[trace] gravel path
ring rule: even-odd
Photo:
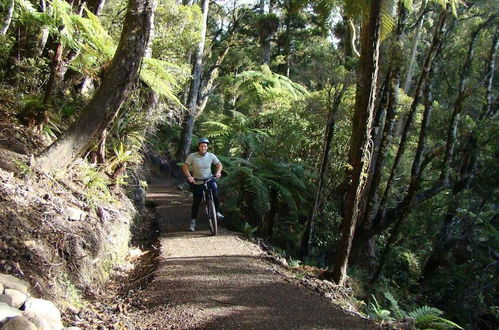
[[[176,188],[175,183],[169,180],[160,180],[150,187],[148,199],[156,203],[161,233],[161,251],[157,270],[151,283],[138,294],[143,306],[133,317],[136,327],[142,329],[377,329],[375,325],[363,319],[348,315],[325,298],[291,281],[276,270],[277,266],[265,260],[259,247],[236,234],[221,227],[216,237],[210,236],[206,219],[200,218],[199,230],[195,232],[187,232],[191,198]]]

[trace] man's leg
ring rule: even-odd
[[[215,181],[210,181],[209,186],[212,192],[215,206],[217,214],[218,219],[221,220],[225,217],[220,213],[220,202],[218,189],[217,185]]]
[[[202,185],[197,185],[191,184],[191,190],[193,194],[193,202],[191,210],[191,217],[189,230],[191,231],[195,230],[197,214],[202,200]]]

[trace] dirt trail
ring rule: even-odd
[[[323,297],[291,282],[290,280],[276,272],[276,266],[261,257],[262,251],[255,245],[242,238],[236,233],[220,228],[219,235],[215,237],[209,235],[206,219],[200,218],[197,232],[187,232],[191,198],[176,188],[175,182],[168,180],[161,180],[151,185],[148,199],[156,203],[161,235],[160,239],[161,249],[158,267],[153,280],[146,289],[138,294],[144,308],[133,315],[134,323],[141,329],[373,329],[378,327],[367,321],[347,314]]]

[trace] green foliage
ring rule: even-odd
[[[418,329],[456,329],[464,329],[453,322],[442,317],[439,316],[443,314],[443,312],[436,308],[425,306],[421,306],[423,307],[418,308],[411,312],[407,313],[407,316],[413,318]]]
[[[419,307],[410,312],[407,312],[400,308],[398,302],[392,294],[388,291],[384,293],[385,298],[390,302],[390,310],[382,308],[374,295],[371,296],[373,301],[370,303],[368,308],[370,317],[380,322],[387,321],[391,321],[408,317],[414,320],[417,329],[436,329],[440,330],[449,329],[464,329],[457,324],[449,320],[442,317],[443,312],[437,308],[426,306]],[[394,314],[395,318],[390,316],[392,311]]]
[[[248,238],[253,238],[258,229],[258,227],[253,227],[249,224],[246,222],[245,221],[242,230],[243,234]]]
[[[379,322],[383,322],[392,321],[393,319],[390,315],[390,311],[382,308],[379,304],[375,296],[373,294],[371,297],[373,301],[373,302],[369,303],[369,313],[370,317]]]
[[[108,187],[110,183],[106,176],[100,170],[97,166],[86,163],[83,163],[81,170],[78,174],[78,178],[82,183],[85,188],[83,192],[86,201],[89,205],[93,206],[104,200],[109,202],[114,201]]]
[[[181,101],[177,97],[175,93],[178,92],[188,76],[187,72],[184,68],[168,62],[150,58],[144,58],[140,73],[140,77],[144,83],[145,83],[153,90],[167,100],[173,102],[182,107]]]
[[[242,109],[241,112],[250,111],[254,111],[264,106],[265,99],[273,100],[277,97],[282,99],[295,100],[301,99],[309,94],[306,88],[284,76],[271,72],[267,65],[263,65],[260,71],[246,71],[238,74],[234,82],[234,87],[238,92],[239,98],[236,107]]]

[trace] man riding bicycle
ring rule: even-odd
[[[222,168],[222,164],[213,153],[208,152],[209,140],[206,138],[201,138],[198,142],[198,151],[190,154],[185,161],[182,167],[183,172],[191,186],[191,190],[193,193],[193,202],[191,212],[191,217],[189,229],[191,231],[195,231],[197,214],[203,197],[203,180],[209,179],[213,176],[211,168],[212,164],[216,166],[216,172],[214,176],[217,179],[221,177]],[[218,219],[223,219],[223,216],[219,212],[219,204],[220,204],[217,185],[214,179],[208,182],[208,184],[212,192]],[[192,176],[189,168],[190,166],[192,169]]]

